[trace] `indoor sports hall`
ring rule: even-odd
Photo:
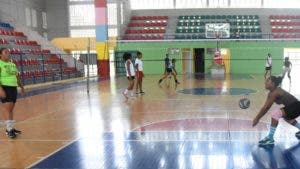
[[[277,169],[300,169],[300,101],[300,78],[300,0],[47,0],[0,0],[0,149],[0,168],[46,168],[101,169]]]

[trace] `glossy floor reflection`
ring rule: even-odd
[[[299,160],[300,145],[296,139],[287,142],[283,140],[279,141],[274,147],[264,147],[266,148],[257,147],[254,137],[248,136],[259,136],[259,133],[250,133],[236,132],[231,134],[226,132],[210,132],[208,133],[194,132],[181,133],[159,132],[132,132],[119,135],[111,133],[104,133],[100,139],[81,139],[72,143],[57,153],[56,153],[31,168],[101,168],[112,169],[116,168],[133,169],[147,168],[152,169],[202,169],[215,168],[219,169],[242,168],[250,168],[254,169],[263,168],[299,168],[298,162],[293,162]]]
[[[18,100],[15,111],[16,128],[23,130],[16,140],[7,139],[4,127],[0,131],[0,168],[25,168],[29,167],[46,168],[81,168],[148,169],[166,168],[175,169],[204,168],[204,169],[217,168],[243,169],[250,168],[297,168],[299,164],[299,141],[293,136],[298,130],[281,120],[275,135],[276,145],[271,149],[257,147],[257,142],[267,134],[270,122],[270,113],[266,114],[254,129],[251,124],[253,119],[265,101],[267,93],[264,87],[264,80],[263,75],[229,75],[222,79],[212,77],[202,78],[191,75],[178,76],[181,85],[175,85],[172,78],[168,78],[159,85],[157,83],[160,75],[147,75],[143,84],[145,95],[135,95],[127,100],[122,96],[122,92],[127,86],[128,80],[124,77],[112,78],[108,80],[93,80],[90,84],[90,93],[87,94],[86,81],[63,84],[57,84],[30,90],[25,97]],[[300,99],[299,81],[295,79],[290,83],[285,79],[282,86]],[[250,98],[251,104],[248,109],[239,109],[238,102],[243,97]],[[209,91],[212,95],[206,95]],[[190,91],[186,93],[181,91]]]

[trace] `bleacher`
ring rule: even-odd
[[[260,38],[262,37],[259,19],[258,15],[193,15],[189,16],[179,16],[178,21],[176,27],[175,35],[175,39],[206,39],[205,32],[205,25],[209,23],[230,23],[230,38]]]
[[[128,24],[127,29],[125,32],[124,40],[151,40],[164,39],[164,35],[166,32],[166,28],[168,24],[168,16],[132,16],[131,19],[130,23]]]
[[[23,32],[16,32],[13,27],[9,24],[0,22],[0,47],[8,48],[11,54],[11,59],[16,65],[18,69],[20,77],[24,84],[33,84],[52,81],[65,79],[79,77],[83,74],[74,67],[68,67],[60,55],[52,54],[50,50],[45,49],[41,49],[41,47],[36,41],[32,41],[27,39]]]
[[[253,39],[262,38],[262,33],[260,23],[260,19],[258,15],[187,15],[185,16],[177,16],[177,23],[168,23],[169,16],[132,16],[127,28],[123,37],[124,40],[148,40],[171,39],[205,39],[205,25],[208,23],[230,23],[230,38]],[[175,29],[174,36],[170,36],[166,37],[167,28],[170,29],[173,27],[177,27]]]
[[[290,38],[300,38],[300,15],[271,15],[270,17],[269,15],[270,25],[272,30],[271,30],[273,38],[279,38],[283,39]]]

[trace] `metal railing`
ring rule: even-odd
[[[11,61],[16,64],[19,72],[19,76],[21,80],[25,85],[42,83],[61,80],[75,78],[84,76],[84,66],[83,62],[74,58],[73,55],[67,54],[63,54],[41,53],[21,53],[13,52],[10,57]],[[67,58],[69,63],[73,64],[67,64],[65,60]]]

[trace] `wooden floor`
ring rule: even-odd
[[[96,138],[105,132],[119,133],[133,131],[147,131],[151,132],[162,131],[192,132],[199,131],[251,131],[266,134],[270,118],[269,114],[266,115],[258,126],[254,128],[251,127],[252,120],[264,102],[266,97],[267,92],[264,88],[264,81],[262,75],[251,75],[227,76],[226,79],[202,78],[196,78],[193,76],[179,76],[179,81],[182,83],[176,87],[172,79],[168,79],[159,86],[157,82],[160,76],[148,76],[144,80],[144,87],[145,95],[132,97],[126,102],[123,96],[122,92],[127,85],[127,79],[123,77],[114,79],[91,83],[90,95],[87,94],[85,83],[78,83],[70,87],[64,89],[62,84],[60,90],[44,93],[24,98],[18,100],[15,111],[15,118],[17,121],[16,128],[24,132],[14,140],[7,138],[4,127],[1,128],[0,135],[0,168],[24,168],[30,166],[43,158],[76,140],[84,138]],[[242,88],[255,90],[256,92],[246,96],[251,100],[251,105],[249,109],[243,110],[238,107],[238,100],[246,95],[243,94],[239,95],[230,95],[230,88]],[[276,137],[287,138],[294,134],[297,130],[284,122],[280,124]],[[189,94],[179,92],[184,89],[193,89],[196,88],[209,88],[216,89],[216,95]],[[282,87],[289,90],[299,98],[300,94],[298,81],[294,80],[290,86],[285,80]],[[260,135],[250,138],[257,141],[263,136]]]

